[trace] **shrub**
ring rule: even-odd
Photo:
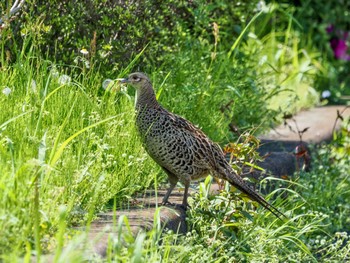
[[[211,22],[216,21],[227,29],[226,36],[231,40],[236,26],[241,27],[242,22],[246,21],[254,8],[255,0],[248,4],[237,3],[233,4],[229,1],[128,1],[107,1],[87,0],[78,2],[49,0],[44,2],[28,1],[25,15],[22,19],[12,23],[15,40],[20,41],[27,33],[35,33],[36,37],[35,44],[40,46],[41,54],[47,54],[51,60],[68,64],[72,64],[82,49],[86,49],[89,53],[86,57],[90,60],[102,65],[102,69],[108,72],[114,68],[126,67],[134,55],[138,53],[149,43],[149,46],[144,54],[144,60],[156,64],[162,63],[162,54],[175,51],[183,38],[190,37],[194,40],[198,38],[207,38],[211,33]],[[38,24],[41,28],[33,28],[33,24]]]

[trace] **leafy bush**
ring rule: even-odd
[[[40,46],[41,54],[47,54],[50,59],[61,63],[72,64],[76,57],[81,56],[80,51],[86,49],[89,53],[86,57],[92,62],[99,63],[104,71],[108,72],[114,68],[126,67],[134,55],[139,53],[145,46],[149,44],[144,56],[144,61],[155,65],[163,63],[162,54],[176,51],[178,46],[182,44],[180,40],[190,36],[194,40],[198,38],[206,39],[211,32],[211,22],[215,21],[227,29],[226,36],[231,40],[237,33],[233,33],[234,25],[241,26],[242,22],[248,19],[256,2],[252,1],[248,4],[239,3],[233,4],[229,1],[125,1],[121,2],[115,1],[104,1],[88,0],[79,2],[50,0],[44,2],[28,1],[25,17],[20,21],[13,21],[14,38],[18,41],[25,35],[32,33],[36,35],[35,44]],[[38,24],[41,26],[33,28],[33,24]],[[247,14],[246,10],[251,10]]]

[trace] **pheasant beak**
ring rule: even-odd
[[[119,83],[129,83],[129,79],[127,78],[117,78],[116,80],[121,82]]]

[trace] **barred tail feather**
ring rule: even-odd
[[[249,196],[250,199],[257,202],[262,205],[265,209],[269,210],[272,213],[278,218],[282,220],[284,220],[281,218],[287,218],[286,216],[275,207],[269,203],[258,193],[254,190],[247,184],[246,184],[242,178],[237,175],[232,171],[232,172],[227,174],[226,177],[228,182],[235,187]]]

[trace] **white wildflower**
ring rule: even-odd
[[[119,80],[121,79],[110,80],[112,79],[105,79],[102,84],[103,89],[104,89],[108,91],[119,92],[119,91],[124,92],[128,91],[127,90],[127,86],[123,85],[122,85],[118,82],[115,81]]]
[[[88,50],[84,48],[80,50],[80,53],[84,55],[85,55],[89,54]]]
[[[51,68],[53,69],[50,70],[50,74],[55,78],[58,78],[59,77],[59,73],[55,66]]]
[[[13,91],[8,87],[6,86],[2,91],[3,94],[7,96]]]
[[[105,89],[105,90],[109,88],[111,88],[114,83],[114,81],[110,79],[105,79],[102,84],[103,89]]]
[[[256,6],[256,11],[260,12],[261,11],[265,12],[266,14],[268,11],[268,6],[267,6],[265,1],[262,0],[258,2]]]
[[[120,89],[122,92],[126,92],[127,90],[127,86],[123,85],[123,87],[122,85]]]
[[[324,90],[321,95],[322,98],[325,99],[330,97],[331,96],[331,92],[328,90]]]
[[[87,60],[84,61],[85,67],[89,69],[90,67],[90,62]]]
[[[61,75],[58,80],[58,83],[62,85],[69,84],[71,81],[71,77],[68,77],[70,76],[63,74],[65,75]]]

